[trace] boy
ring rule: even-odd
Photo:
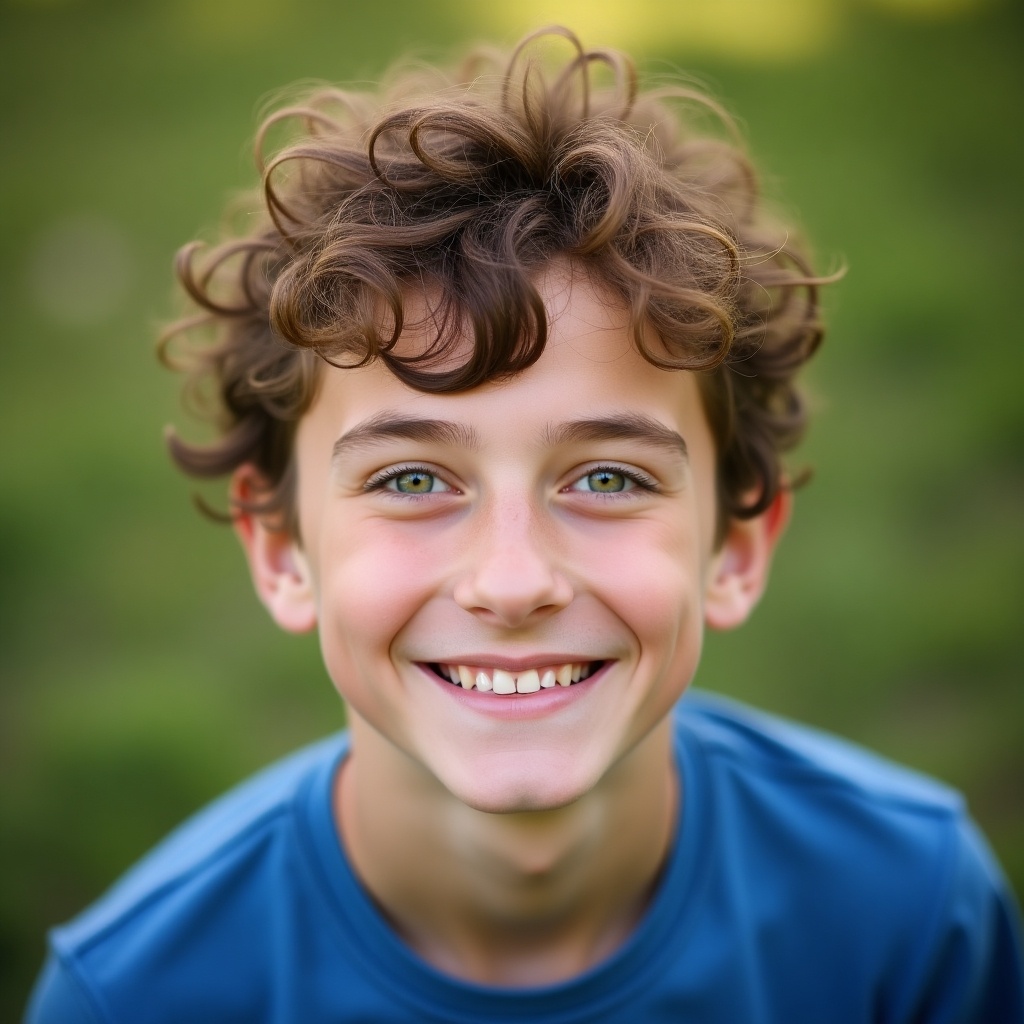
[[[496,78],[478,61],[453,83],[399,77],[382,97],[323,92],[269,120],[298,119],[304,132],[264,168],[265,221],[196,268],[193,247],[182,252],[179,276],[219,333],[214,347],[193,353],[192,381],[214,380],[221,402],[220,439],[207,448],[170,440],[178,464],[198,476],[231,474],[233,518],[262,601],[284,630],[318,629],[326,668],[348,707],[349,731],[269,769],[186,824],[87,913],[52,935],[52,954],[28,1014],[31,1021],[858,1021],[1021,1021],[1023,1000],[1016,912],[1001,876],[954,793],[824,736],[686,690],[697,668],[703,629],[739,626],[759,599],[791,502],[780,458],[800,437],[806,417],[793,378],[819,342],[815,277],[783,229],[763,224],[751,167],[733,146],[694,134],[679,109],[710,102],[682,91],[638,94],[628,61],[573,45],[575,54],[545,80],[528,39]],[[614,85],[598,90],[593,70],[608,65]]]

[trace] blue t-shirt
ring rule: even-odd
[[[570,981],[535,989],[498,989],[460,981],[431,968],[401,942],[355,877],[338,840],[331,805],[332,778],[348,747],[344,735],[318,744],[268,769],[201,812],[144,859],[95,905],[51,935],[51,954],[27,1014],[30,1024],[186,1024],[365,1022],[584,1022],[740,1024],[832,1024],[880,1022],[1019,1024],[1024,1021],[1021,946],[1017,911],[998,868],[954,792],[842,742],[707,695],[689,694],[676,711],[676,749],[684,788],[677,833],[653,901],[629,940],[610,958]]]

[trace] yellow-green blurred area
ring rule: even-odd
[[[1021,306],[1024,169],[1024,6],[1013,0],[564,0],[333,3],[322,0],[23,0],[0,7],[0,302],[0,487],[0,674],[0,1019],[15,1019],[43,955],[44,929],[77,911],[182,817],[261,764],[344,722],[314,642],[278,635],[256,602],[230,531],[200,519],[162,450],[163,424],[180,419],[175,381],[152,356],[157,324],[176,312],[170,265],[176,247],[200,233],[212,238],[226,198],[255,181],[248,150],[261,101],[298,78],[370,82],[400,52],[433,60],[478,37],[510,44],[522,30],[562,18],[590,44],[629,47],[659,79],[682,68],[706,81],[744,121],[768,191],[800,218],[826,269],[845,261],[850,273],[826,298],[831,333],[811,373],[818,418],[800,460],[816,465],[816,479],[802,492],[763,607],[740,634],[709,637],[700,683],[849,736],[962,788],[1018,890],[1024,893],[1024,349]]]

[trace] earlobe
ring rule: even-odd
[[[248,465],[239,468],[232,477],[231,493],[235,509],[234,528],[246,555],[255,589],[260,599],[276,623],[287,632],[304,633],[313,630],[317,623],[315,593],[307,562],[296,540],[287,532],[256,513],[245,511],[244,506],[259,490],[259,476],[254,468]]]
[[[748,520],[732,519],[720,548],[713,557],[705,594],[704,617],[707,627],[717,630],[733,629],[746,621],[760,599],[766,586],[774,550],[789,520],[792,504],[791,491],[781,489],[768,508],[758,516]]]

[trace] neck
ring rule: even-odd
[[[663,723],[611,770],[592,791],[570,805],[552,810],[498,814],[476,811],[455,798],[420,766],[410,761],[356,716],[352,716],[352,750],[335,785],[335,809],[346,850],[356,873],[400,935],[423,959],[449,974],[479,983],[510,986],[538,986],[568,979],[610,955],[631,933],[648,903],[672,839],[678,790],[669,723]]]

